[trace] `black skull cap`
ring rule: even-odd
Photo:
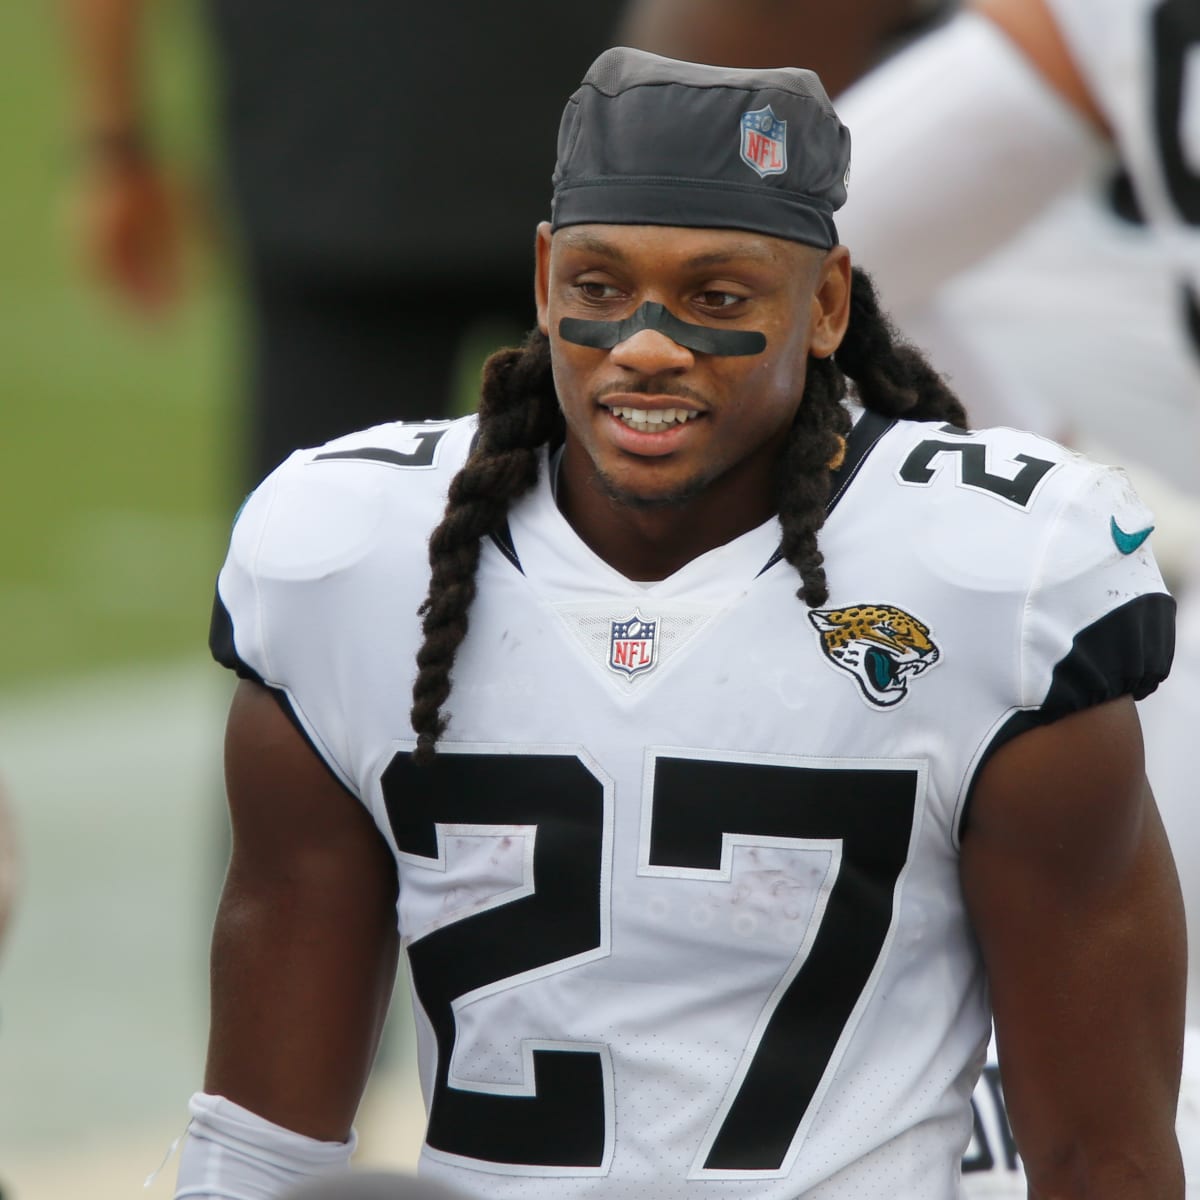
[[[802,68],[737,69],[684,62],[625,47],[615,47],[599,55],[568,102],[561,121],[553,183],[552,228],[584,223],[657,225],[750,230],[826,249],[838,243],[832,214],[845,203],[850,151],[850,133],[838,118],[816,74]]]

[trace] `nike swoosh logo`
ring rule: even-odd
[[[1110,519],[1110,529],[1113,540],[1120,553],[1124,555],[1130,555],[1140,548],[1154,530],[1153,525],[1139,531],[1128,533],[1121,528],[1114,517]]]

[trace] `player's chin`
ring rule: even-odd
[[[596,484],[615,503],[634,510],[647,511],[683,507],[706,490],[709,480],[700,477],[680,478],[673,472],[650,469],[611,472],[601,469],[596,472]]]

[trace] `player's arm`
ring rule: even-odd
[[[61,0],[61,11],[71,71],[78,173],[77,220],[82,253],[100,282],[134,309],[148,315],[158,314],[178,298],[182,281],[183,204],[180,190],[169,178],[149,146],[142,46],[148,0]]]
[[[1068,45],[1052,13],[1043,0],[974,0],[972,7],[981,15],[995,23],[1017,46],[1049,84],[1100,131],[1111,138],[1109,124],[1072,56]]]
[[[668,0],[630,0],[619,35],[621,43],[672,57],[729,66],[777,66],[788,63],[817,71],[831,96],[842,90],[883,56],[895,41],[940,6],[933,0],[841,0],[836,6],[824,0]]]
[[[205,1088],[286,1129],[326,1142],[346,1142],[375,1053],[392,988],[398,948],[395,869],[389,850],[364,807],[339,785],[267,689],[243,680],[233,699],[226,735],[226,779],[232,826],[232,855],[215,925],[212,949],[212,1015]]]
[[[998,750],[982,771],[973,796],[961,856],[961,882],[989,975],[1006,1105],[1034,1198],[1183,1200],[1184,1186],[1174,1124],[1182,1049],[1186,950],[1181,899],[1174,865],[1144,773],[1141,736],[1133,701],[1124,696],[1022,734]]]

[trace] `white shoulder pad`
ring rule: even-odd
[[[1128,693],[1138,699],[1152,691],[1168,672],[1174,643],[1174,600],[1168,595],[1150,546],[1155,519],[1136,494],[1124,471],[1094,464],[1082,476],[1048,528],[1028,594],[1022,638],[1022,702],[1042,710],[1047,720]]]
[[[1154,520],[1122,471],[1095,463],[1045,438],[1005,428],[965,432],[929,424],[913,427],[895,474],[900,484],[927,491],[933,503],[929,531],[920,552],[934,575],[950,583],[968,577],[985,595],[1008,593],[1018,608],[1016,702],[1022,709],[1035,710],[1044,721],[1122,694],[1146,695],[1166,676],[1173,647],[1174,602],[1167,594],[1149,543]]]
[[[317,593],[327,593],[386,542],[397,552],[423,566],[428,534],[443,511],[450,482],[468,454],[475,427],[474,417],[452,422],[383,425],[290,455],[248,498],[236,520],[227,557],[218,579],[217,612],[214,616],[213,652],[223,664],[274,686],[286,686],[290,674],[288,663],[298,649],[288,640],[289,612]],[[228,646],[217,646],[219,619],[226,623]]]

